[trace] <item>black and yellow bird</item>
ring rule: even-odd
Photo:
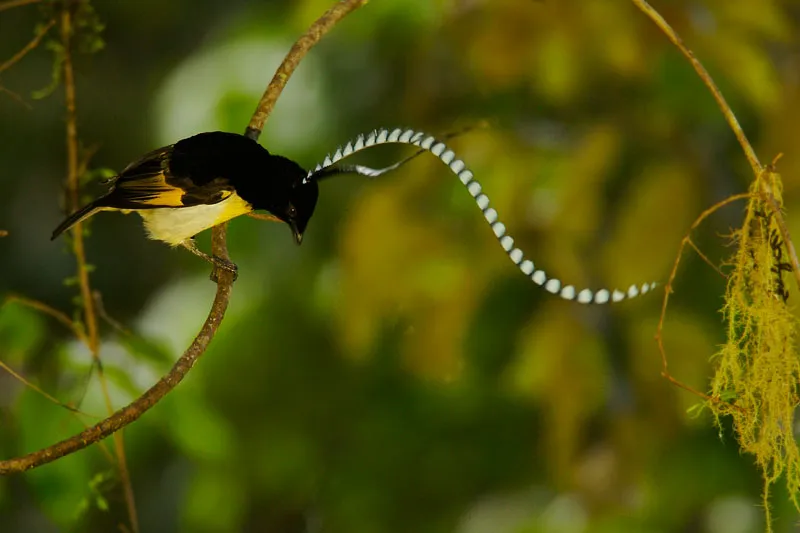
[[[227,132],[208,132],[196,135],[153,151],[128,165],[120,174],[112,178],[110,191],[69,216],[53,231],[52,240],[75,224],[101,211],[137,212],[142,216],[149,237],[176,246],[182,246],[219,267],[235,271],[234,265],[200,251],[194,243],[194,236],[206,229],[255,210],[265,210],[290,226],[296,241],[299,245],[318,200],[318,185],[316,180],[307,180],[308,172],[296,163],[284,157],[271,154],[257,142],[245,136]]]

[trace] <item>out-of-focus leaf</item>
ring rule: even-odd
[[[169,407],[171,414],[171,420],[168,431],[175,443],[188,455],[207,461],[222,461],[231,456],[235,449],[235,441],[232,435],[230,426],[225,419],[220,416],[213,406],[209,405],[197,391],[187,387],[182,389],[183,395],[171,395],[164,406]]]
[[[180,520],[185,530],[213,532],[225,532],[243,529],[239,524],[245,519],[247,496],[241,482],[240,475],[225,468],[203,468],[192,475],[189,481],[188,489],[181,503]]]
[[[92,457],[101,457],[98,449],[67,456],[42,467],[37,468],[26,474],[26,479],[35,493],[42,509],[55,521],[66,526],[74,519],[76,510],[86,495],[93,472]],[[33,391],[24,390],[21,394],[16,406],[20,450],[37,450],[85,429],[69,412],[54,405]]]
[[[118,336],[117,341],[134,356],[142,360],[153,362],[160,366],[168,364],[174,361],[174,355],[168,347],[165,342],[160,341],[135,334],[123,334]]]
[[[615,217],[612,234],[602,254],[606,286],[626,288],[631,284],[665,279],[673,265],[679,244],[692,222],[699,213],[700,202],[699,189],[696,182],[699,178],[690,168],[675,164],[661,164],[644,169],[635,179],[615,209]]]
[[[34,310],[25,307],[17,303],[9,302],[0,305],[0,357],[6,364],[14,366],[23,361],[25,357],[42,345],[45,333],[44,318]]]
[[[506,380],[510,389],[543,405],[546,411],[546,438],[553,474],[562,479],[567,479],[580,443],[581,432],[591,414],[602,410],[608,398],[610,383],[607,355],[598,338],[594,336],[575,320],[568,303],[553,300],[538,314],[533,318],[520,337],[520,349],[518,361],[508,369]]]

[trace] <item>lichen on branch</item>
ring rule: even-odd
[[[770,164],[753,182],[743,224],[732,236],[738,247],[731,260],[733,270],[729,275],[723,312],[727,325],[727,340],[716,357],[716,372],[711,385],[712,395],[724,401],[708,403],[718,422],[723,415],[731,415],[740,446],[746,452],[753,455],[764,476],[764,505],[768,509],[767,502],[770,486],[785,473],[788,492],[797,507],[800,488],[800,452],[794,437],[794,418],[800,385],[800,359],[797,352],[797,331],[798,321],[787,304],[789,294],[784,281],[784,273],[792,270],[772,205],[783,206],[781,177]],[[768,201],[766,195],[771,195],[774,202]]]

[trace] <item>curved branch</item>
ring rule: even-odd
[[[109,436],[136,420],[152,407],[180,383],[208,347],[224,317],[229,302],[233,280],[231,272],[218,271],[217,291],[210,312],[198,335],[168,373],[142,395],[127,406],[120,409],[104,420],[76,435],[32,453],[0,462],[0,475],[7,475],[26,471],[80,450]],[[245,133],[249,137],[257,139],[265,122],[288,79],[306,53],[344,16],[367,2],[367,0],[342,0],[321,16],[295,44],[280,66],[261,99]],[[212,250],[215,255],[224,259],[229,259],[226,243],[226,224],[212,228]]]
[[[257,107],[245,132],[245,136],[257,140],[269,115],[270,115],[279,96],[299,63],[311,48],[337,23],[350,12],[366,4],[370,0],[341,0],[317,20],[301,38],[297,40],[279,67],[261,98]]]

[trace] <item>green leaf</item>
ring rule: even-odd
[[[12,365],[22,360],[26,354],[38,348],[44,339],[45,331],[44,318],[35,311],[13,301],[0,306],[0,345],[3,349],[0,355],[5,363]]]

